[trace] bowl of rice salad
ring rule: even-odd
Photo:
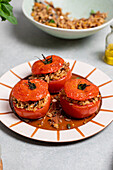
[[[24,0],[23,2],[22,9],[24,14],[29,20],[31,22],[37,27],[47,33],[56,37],[67,39],[76,39],[86,37],[91,35],[102,29],[108,25],[112,22],[113,22],[113,11],[112,9],[113,3],[112,1],[104,0],[91,0],[93,1],[85,0],[73,0],[59,0],[53,0],[55,1],[50,0],[46,1],[42,0]]]

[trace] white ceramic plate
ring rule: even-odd
[[[17,117],[15,115],[12,111],[9,105],[9,96],[13,86],[21,79],[31,74],[31,65],[35,62],[33,61],[19,65],[5,73],[0,79],[0,121],[10,129],[19,134],[32,139],[50,142],[65,142],[76,141],[84,139],[94,135],[101,131],[110,124],[113,120],[113,83],[111,79],[108,76],[98,69],[97,69],[92,66],[82,62],[64,59],[69,62],[70,62],[70,69],[73,65],[73,73],[77,74],[86,78],[98,86],[102,96],[102,105],[100,110],[98,114],[90,121],[88,123],[81,126],[75,129],[56,131],[49,130],[45,130],[40,128],[38,129],[22,121]]]

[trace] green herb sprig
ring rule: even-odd
[[[91,86],[86,84],[86,83],[82,84],[78,84],[78,89],[83,90],[88,86]]]
[[[91,10],[90,15],[93,15],[97,13],[93,10]]]
[[[34,0],[35,3],[43,3],[39,0]]]
[[[7,20],[13,24],[17,24],[17,19],[14,17],[13,12],[13,7],[8,3],[12,0],[0,0],[0,16],[2,20],[3,21]]]
[[[47,64],[48,64],[52,63],[53,59],[52,61],[52,54],[51,57],[47,59],[42,53],[42,55],[44,60],[41,60],[38,56],[37,58],[46,65]]]
[[[54,23],[56,22],[52,19],[48,22],[50,23]]]
[[[71,127],[71,125],[69,124],[67,124],[67,129],[70,129]]]
[[[46,9],[47,7],[47,11],[48,10],[50,6],[51,5],[47,5]]]
[[[35,83],[31,83],[29,79],[28,80],[28,85],[30,90],[32,90],[36,89],[36,87]]]

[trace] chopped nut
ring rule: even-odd
[[[62,121],[63,120],[59,119],[59,122],[62,123]]]
[[[56,123],[54,123],[53,126],[54,127],[58,129],[59,125]]]
[[[45,79],[47,82],[48,84],[49,82],[49,76],[47,75],[46,74]]]
[[[52,16],[49,16],[49,19],[52,19]]]
[[[62,118],[65,116],[61,115],[58,117]]]
[[[54,23],[47,23],[48,26],[56,27],[56,24]]]
[[[65,121],[69,121],[68,122],[72,120],[70,119],[65,119]]]
[[[86,118],[83,123],[86,124],[87,122]]]
[[[53,99],[52,102],[57,102],[57,100],[55,99]]]
[[[65,17],[61,16],[60,15],[60,19],[63,19]]]
[[[27,122],[31,121],[29,119],[25,119],[25,122],[29,123]]]
[[[41,124],[42,125],[45,123],[42,121]]]
[[[47,111],[47,116],[50,117],[52,117],[52,113],[48,112]]]
[[[69,105],[73,105],[73,103],[69,103]]]

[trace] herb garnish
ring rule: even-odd
[[[67,129],[70,129],[71,127],[71,125],[69,124],[67,124]]]
[[[0,0],[0,16],[2,20],[3,21],[7,20],[13,24],[17,24],[17,19],[14,17],[13,12],[13,7],[8,3],[12,0]]]
[[[50,23],[54,23],[56,22],[52,19],[48,22]]]
[[[39,0],[34,0],[35,3],[40,3]]]
[[[47,59],[45,59],[44,64],[48,64],[52,63],[52,54],[51,57]]]
[[[42,60],[38,57],[37,58],[46,65],[47,64],[53,63],[52,62],[52,54],[51,57],[47,59],[43,54],[42,54],[44,61]]]
[[[90,14],[93,15],[97,13],[93,10],[91,10]]]
[[[33,82],[32,84],[28,78],[28,85],[30,90],[32,90],[36,89],[36,86]]]
[[[48,10],[50,6],[51,5],[47,5],[46,9],[47,7],[47,11]]]
[[[88,86],[91,86],[86,84],[86,83],[82,84],[78,84],[78,89],[83,90]]]

